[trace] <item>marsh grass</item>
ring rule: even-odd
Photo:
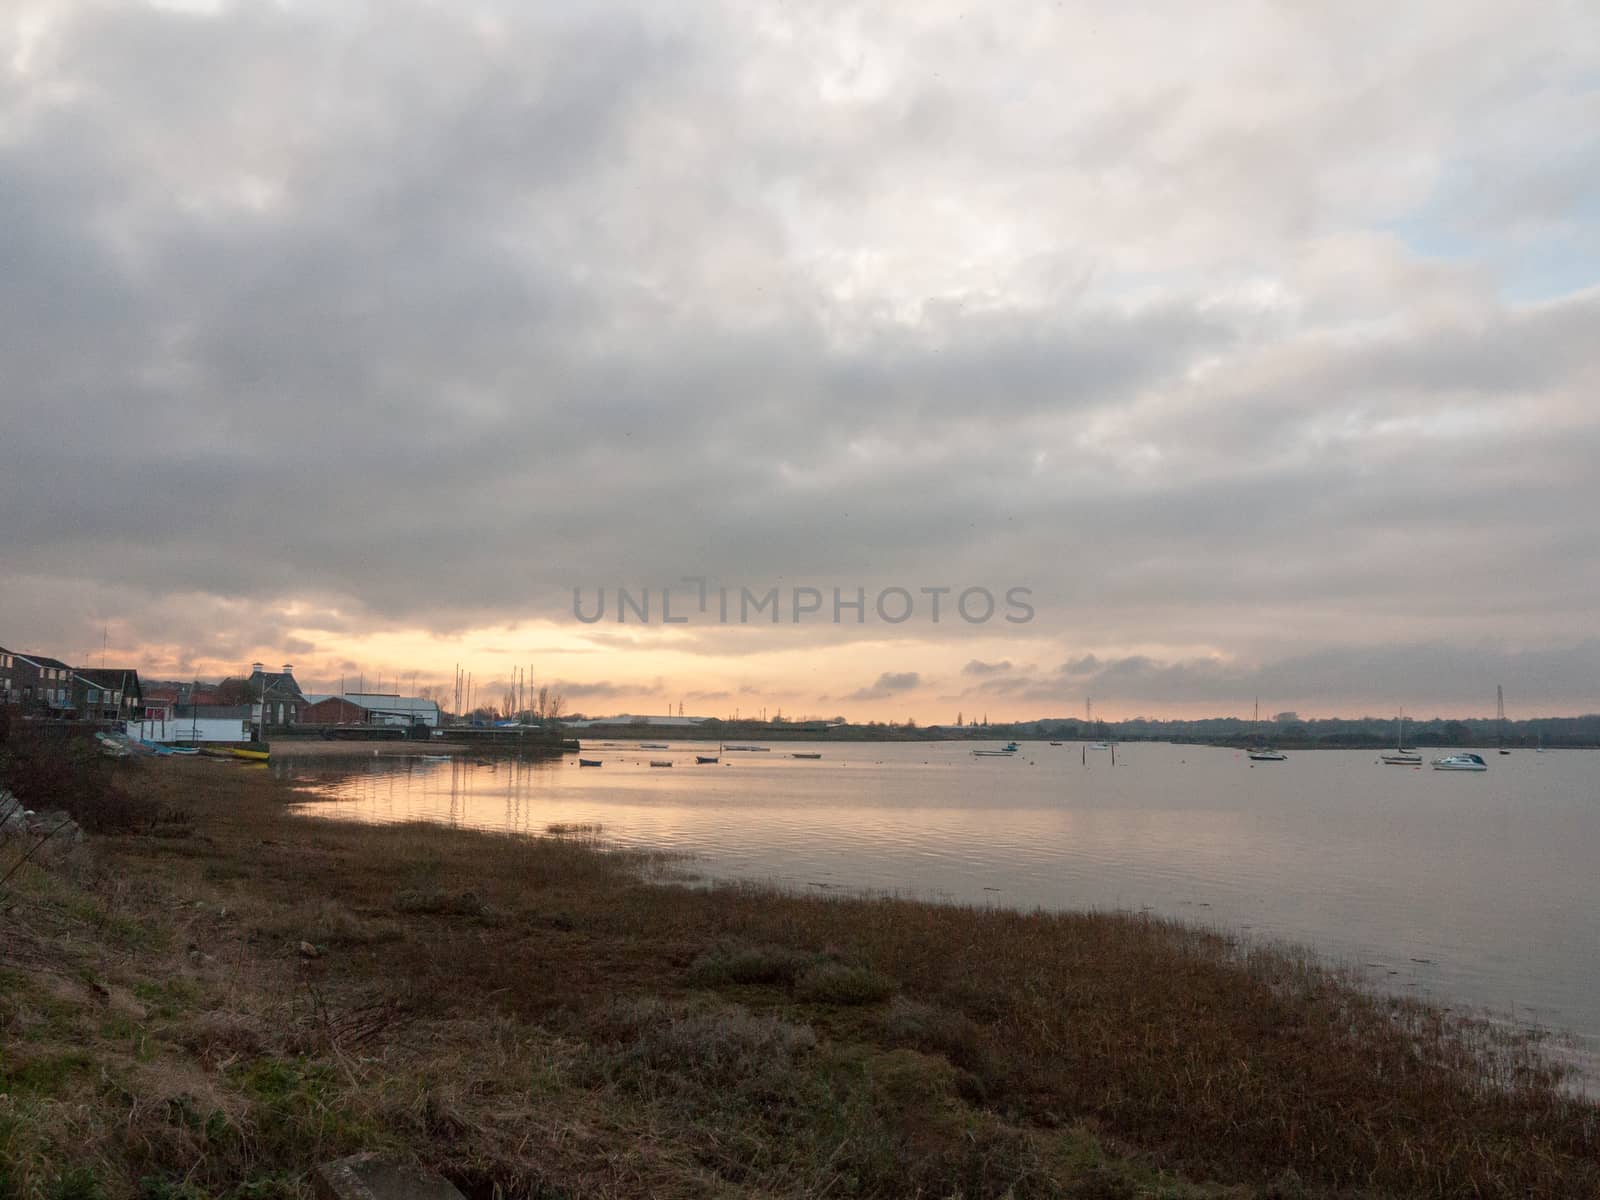
[[[1534,1039],[1511,1029],[1372,994],[1303,953],[1135,915],[1034,913],[642,883],[671,859],[617,850],[565,833],[530,839],[412,825],[363,827],[289,815],[270,776],[194,760],[128,771],[124,785],[189,835],[96,838],[54,866],[19,870],[17,908],[0,929],[0,1194],[30,1200],[94,1184],[111,1200],[138,1195],[184,1200],[305,1196],[305,1169],[318,1159],[375,1148],[443,1170],[471,1196],[1083,1196],[1263,1199],[1267,1197],[1592,1197],[1600,1194],[1597,1106],[1565,1094]]]

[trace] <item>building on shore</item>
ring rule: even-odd
[[[421,725],[436,729],[441,723],[440,709],[435,701],[392,694],[372,693],[347,693],[341,697],[331,697],[363,711],[367,715],[361,723],[379,725],[411,726]]]
[[[237,705],[180,705],[171,707],[157,706],[161,716],[151,716],[141,721],[129,722],[128,733],[148,741],[169,744],[239,743],[251,740],[254,707],[247,704]]]
[[[143,695],[137,670],[129,668],[77,668],[73,672],[71,686],[74,707],[80,719],[104,721],[127,721],[137,719],[143,715]]]
[[[11,665],[3,673],[11,679],[10,691],[14,693],[14,701],[27,709],[36,709],[55,717],[67,717],[73,712],[72,680],[73,670],[66,662],[45,655],[8,651],[6,656]]]
[[[292,666],[286,663],[280,672],[267,672],[260,662],[252,664],[252,673],[245,682],[252,709],[252,722],[259,729],[297,725],[306,700],[292,673]]]
[[[300,725],[359,725],[371,723],[368,710],[340,696],[311,694],[305,694],[305,705],[300,711]]]

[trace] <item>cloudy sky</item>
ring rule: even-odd
[[[929,721],[1066,714],[1147,715],[1294,708],[1306,713],[1489,712],[1501,681],[1514,716],[1600,708],[1600,8],[1588,0],[1506,3],[1153,4],[548,3],[401,0],[159,3],[8,0],[0,14],[0,644],[96,663],[102,649],[155,675],[216,676],[255,659],[292,663],[308,683],[434,682],[471,668],[488,696],[519,665],[587,711],[772,712]],[[777,587],[782,614],[739,623],[738,597]],[[988,622],[951,614],[960,592],[983,587],[999,601]],[[616,620],[616,588],[651,594],[650,621]],[[817,588],[822,610],[793,621],[794,588]],[[1012,587],[1027,588],[1032,620],[1007,622]],[[833,623],[833,590],[867,605]]]

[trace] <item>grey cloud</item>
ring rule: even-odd
[[[1520,704],[1532,710],[1568,709],[1594,702],[1594,680],[1600,673],[1600,641],[1589,640],[1556,649],[1521,649],[1487,643],[1459,645],[1431,641],[1405,645],[1343,645],[1290,656],[1256,665],[1214,658],[1167,662],[1147,656],[1130,656],[1101,664],[1095,673],[1074,686],[1074,692],[1092,694],[1098,702],[1214,703],[1244,711],[1258,698],[1274,712],[1286,708],[1313,713],[1319,704],[1341,709],[1379,697],[1389,702],[1378,713],[1402,706],[1421,715],[1425,704],[1451,709],[1466,701],[1470,708],[1492,709],[1496,687],[1504,684],[1511,707]],[[1040,699],[1061,693],[1041,692]]]
[[[1046,19],[1003,79],[936,4],[908,60],[878,53],[903,41],[889,13],[861,17],[869,33],[851,74],[822,15],[784,41],[745,10],[713,5],[692,17],[625,3],[578,9],[490,4],[476,25],[453,8],[225,5],[216,16],[97,5],[34,8],[42,28],[29,71],[0,70],[0,595],[8,620],[71,644],[108,616],[176,662],[194,641],[208,654],[284,646],[291,625],[273,607],[301,602],[292,628],[319,632],[423,628],[443,633],[538,616],[567,621],[573,585],[674,581],[683,572],[783,583],[1034,586],[1040,616],[1019,638],[1074,632],[1074,645],[1216,647],[1220,661],[1350,643],[1412,644],[1441,630],[1475,641],[1505,633],[1509,613],[1539,611],[1534,642],[1573,644],[1593,626],[1600,433],[1589,400],[1599,375],[1600,291],[1510,303],[1497,264],[1535,262],[1551,246],[1595,236],[1574,185],[1589,61],[1566,21],[1510,22],[1504,13],[1425,9],[1413,29],[1329,21],[1312,11],[1270,38],[1254,22],[1217,14],[1229,35],[1214,63],[1173,62],[1135,26],[1106,16],[1097,38],[1149,59],[1150,71],[1105,73],[1116,53],[1083,54],[1073,20]],[[729,657],[886,634],[882,628],[702,629],[674,633],[688,653]],[[1082,656],[1069,674],[1139,688],[1233,687],[1206,667],[1108,667]],[[661,631],[585,628],[601,649],[656,645]],[[1466,241],[1450,263],[1407,241],[1423,231]],[[1458,681],[1473,675],[1468,651],[1452,652]]]
[[[627,697],[657,692],[658,688],[652,684],[615,684],[610,681],[589,682],[558,680],[550,685],[553,691],[563,694],[570,700],[591,700]],[[502,688],[503,684],[496,683],[485,687]]]
[[[850,694],[846,699],[857,700],[878,700],[919,687],[921,680],[918,672],[885,672],[879,676],[875,683]]]
[[[973,659],[966,663],[962,670],[963,675],[976,676],[987,676],[1009,672],[1012,668],[1012,663],[1008,660],[989,662]]]

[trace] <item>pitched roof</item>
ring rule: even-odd
[[[254,698],[259,699],[263,694],[283,697],[304,698],[299,685],[291,673],[261,671],[252,673],[248,680]]]
[[[389,694],[348,693],[342,698],[353,704],[371,711],[380,711],[394,713],[438,713],[439,707],[435,701]]]
[[[138,675],[136,670],[129,668],[75,668],[74,673],[81,679],[102,688],[120,689],[127,690],[129,686],[139,687]]]
[[[17,658],[23,659],[37,667],[71,671],[72,669],[68,664],[59,660],[43,655],[13,651],[12,654]]]

